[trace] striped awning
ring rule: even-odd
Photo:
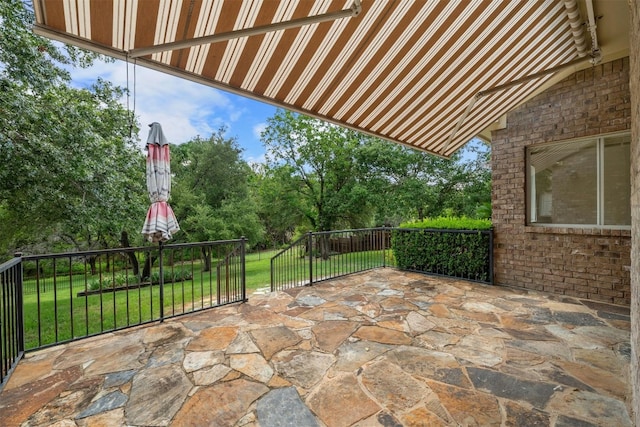
[[[396,0],[337,0],[34,0],[38,33],[113,56],[286,108],[443,156],[448,156],[529,96],[553,76],[542,72],[578,59],[578,53],[572,32],[570,15],[563,1]],[[231,32],[316,16],[333,16],[344,10],[336,19],[256,34]],[[219,34],[224,36],[187,47],[169,44],[153,52],[145,48]]]

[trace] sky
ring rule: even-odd
[[[169,142],[178,144],[186,142],[198,135],[205,139],[222,126],[227,128],[226,136],[236,138],[246,161],[251,163],[264,161],[264,148],[260,140],[260,133],[264,128],[268,118],[275,114],[276,107],[157,71],[149,69],[139,65],[135,66],[135,82],[134,78],[134,65],[120,60],[108,63],[97,61],[91,68],[70,70],[74,87],[80,88],[89,87],[100,77],[118,86],[127,88],[127,82],[131,94],[128,100],[125,98],[121,101],[133,111],[135,102],[135,114],[141,126],[139,137],[142,147],[146,141],[149,128],[145,125],[155,122],[160,123]]]

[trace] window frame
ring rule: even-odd
[[[604,193],[605,181],[605,176],[604,172],[605,164],[604,158],[605,142],[608,138],[627,136],[631,141],[631,135],[630,131],[609,133],[593,135],[580,138],[570,139],[530,145],[525,147],[525,225],[531,227],[567,228],[576,229],[597,229],[630,230],[632,224],[624,225],[606,225],[604,215],[604,205],[605,197]],[[531,153],[532,149],[562,144],[587,142],[589,141],[595,141],[596,145],[596,172],[597,176],[596,201],[596,214],[597,224],[559,223],[545,223],[537,222],[537,212],[534,212],[533,208],[536,204],[535,181],[535,170],[531,163]],[[632,185],[629,180],[629,187]]]

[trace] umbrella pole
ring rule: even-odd
[[[160,322],[163,322],[164,318],[164,286],[163,263],[163,243],[161,240],[159,243],[159,284],[160,306]]]

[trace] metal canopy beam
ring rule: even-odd
[[[237,30],[184,40],[167,43],[147,47],[132,49],[128,55],[131,58],[137,58],[155,53],[192,47],[198,45],[209,44],[238,38],[264,34],[270,32],[301,27],[307,25],[335,20],[348,17],[356,17],[361,13],[362,9],[360,0],[355,0],[350,8],[328,13],[271,24]]]

